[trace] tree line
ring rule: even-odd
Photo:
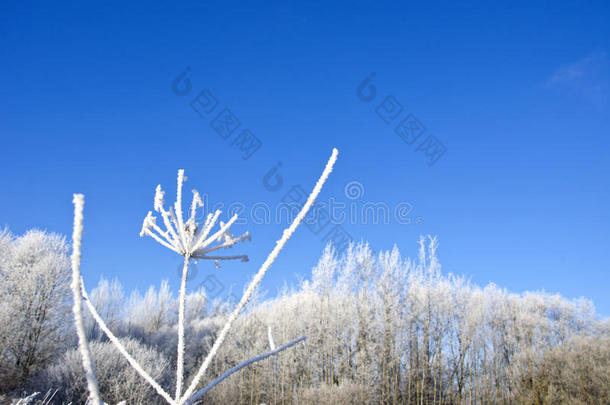
[[[606,404],[610,402],[610,322],[597,316],[590,300],[571,300],[543,292],[511,293],[493,284],[481,287],[460,276],[442,273],[435,238],[421,238],[416,259],[403,259],[397,248],[376,254],[364,243],[352,245],[340,256],[328,245],[309,277],[291,288],[286,287],[273,299],[263,299],[261,294],[248,305],[209,370],[208,381],[246,359],[269,349],[269,333],[275,341],[284,342],[305,334],[307,340],[275,357],[244,369],[213,389],[204,403],[267,404]],[[50,403],[86,403],[87,393],[76,346],[70,309],[68,248],[61,236],[33,230],[17,238],[4,230],[0,235],[0,396],[53,391]],[[144,293],[126,294],[118,281],[102,280],[89,296],[99,312],[140,362],[159,381],[171,386],[175,362],[177,300],[166,281]],[[86,324],[102,396],[107,403],[150,404],[160,403],[158,397],[120,358],[90,318]],[[234,302],[207,301],[204,290],[196,290],[187,295],[186,371],[190,373],[203,360]]]

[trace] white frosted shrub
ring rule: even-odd
[[[67,255],[68,250],[64,238],[58,235],[32,229],[22,236],[14,238],[4,231],[0,235],[0,392],[24,385],[29,377],[55,357],[57,352],[68,343],[72,335],[65,332],[70,322],[69,282],[70,274],[70,266]]]
[[[105,321],[109,327],[116,331],[120,331],[123,326],[124,322],[125,313],[130,311],[125,309],[125,296],[123,288],[118,279],[108,281],[102,277],[96,287],[91,291],[90,298],[92,303],[95,307],[100,315]],[[85,327],[87,331],[87,337],[90,339],[98,339],[103,336],[103,332],[99,328],[95,321],[89,313],[90,312],[84,312],[85,323]]]
[[[207,312],[208,304],[205,292],[205,287],[201,286],[199,289],[191,293],[187,294],[186,299],[185,318],[185,322],[188,324],[199,319],[205,318],[207,316]]]
[[[96,367],[95,371],[102,400],[109,404],[115,404],[124,400],[130,405],[143,404],[150,405],[165,403],[127,362],[110,342],[90,342],[89,347],[92,359]],[[36,388],[41,391],[51,388],[59,389],[54,399],[58,403],[85,404],[89,395],[85,379],[82,370],[80,355],[77,349],[70,349],[58,361],[46,369],[37,379]],[[162,384],[169,384],[172,379],[172,375],[167,359],[153,348],[148,347],[132,339],[120,339],[124,346],[141,365],[145,367],[150,375]]]
[[[164,280],[158,289],[151,285],[145,294],[141,295],[139,291],[134,291],[131,295],[127,306],[128,322],[131,333],[136,335],[140,334],[149,335],[166,327],[174,325],[177,320],[177,313],[178,307],[177,300],[173,297],[167,280]]]

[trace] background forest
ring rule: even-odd
[[[276,341],[284,342],[304,334],[308,339],[290,350],[240,371],[211,391],[204,403],[223,404],[352,404],[608,404],[610,399],[610,322],[596,315],[592,302],[582,299],[572,301],[544,292],[511,293],[493,284],[480,287],[459,276],[442,272],[437,256],[437,239],[421,237],[416,259],[404,259],[396,248],[375,254],[365,243],[353,245],[340,256],[328,245],[308,279],[283,289],[275,298],[266,299],[260,291],[237,322],[206,376],[208,381],[240,362],[269,348],[268,329]],[[0,403],[11,403],[22,397],[21,403],[43,403],[60,404],[85,404],[88,395],[72,321],[68,246],[61,236],[34,230],[18,237],[4,230],[0,237]],[[166,281],[142,294],[137,291],[127,294],[119,282],[102,279],[90,295],[97,309],[125,345],[156,380],[169,387],[174,379],[178,301]],[[102,396],[107,403],[162,404],[160,397],[133,371],[107,340],[90,317],[85,324]],[[207,301],[203,289],[187,295],[186,372],[192,372],[205,356],[235,302]]]

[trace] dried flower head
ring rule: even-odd
[[[193,197],[190,209],[190,216],[187,221],[184,221],[182,210],[182,189],[185,179],[184,172],[181,168],[178,172],[176,200],[173,207],[165,208],[164,192],[159,184],[156,189],[153,207],[155,212],[160,213],[165,231],[156,222],[157,218],[150,210],[144,219],[140,236],[150,236],[164,246],[188,258],[214,260],[217,266],[219,260],[230,260],[239,259],[244,262],[249,260],[247,255],[220,256],[208,254],[220,249],[230,248],[239,242],[252,239],[247,232],[235,238],[229,229],[238,217],[236,213],[227,223],[220,221],[220,230],[210,235],[222,211],[218,210],[207,215],[205,221],[201,224],[196,221],[197,210],[203,207],[203,202],[198,192],[193,189]]]

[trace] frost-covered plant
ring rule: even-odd
[[[105,401],[112,404],[125,400],[129,405],[136,404],[144,404],[148,405],[161,404],[165,402],[156,393],[138,374],[116,350],[111,342],[91,342],[89,346],[92,360],[96,366],[96,378]],[[37,389],[43,391],[52,387],[60,387],[55,396],[55,403],[85,404],[89,396],[87,385],[82,376],[81,356],[78,350],[73,349],[68,351],[52,365],[44,370],[43,374],[38,377]],[[121,342],[124,346],[155,380],[167,385],[172,379],[172,374],[168,359],[155,349],[130,338],[121,338]]]
[[[250,236],[247,232],[236,238],[228,231],[237,218],[237,213],[226,223],[220,222],[220,229],[210,236],[210,234],[222,211],[216,210],[213,214],[209,213],[204,223],[199,225],[196,221],[197,209],[204,206],[198,191],[194,190],[189,219],[185,222],[183,218],[182,205],[182,190],[184,179],[184,170],[179,170],[178,175],[176,200],[172,208],[165,210],[164,192],[158,184],[154,200],[154,210],[161,215],[165,231],[155,223],[157,219],[150,210],[144,220],[140,236],[150,236],[164,246],[183,256],[184,258],[179,297],[177,367],[177,377],[175,399],[179,399],[182,393],[184,362],[184,320],[188,263],[191,258],[214,260],[217,267],[220,260],[240,259],[245,262],[249,258],[245,255],[225,256],[209,255],[209,253],[225,248],[229,248],[241,241],[250,240]]]
[[[254,357],[231,369],[202,389],[195,391],[211,362],[226,338],[233,324],[240,312],[248,302],[265,274],[285,244],[302,221],[314,202],[333,167],[339,153],[335,148],[322,174],[302,208],[279,240],[248,286],[239,302],[230,314],[206,357],[185,391],[183,393],[184,365],[184,332],[187,272],[189,259],[200,259],[213,260],[218,267],[219,261],[238,259],[242,261],[248,261],[247,255],[221,256],[212,252],[232,247],[239,242],[251,239],[247,232],[238,237],[234,237],[229,229],[237,218],[236,214],[226,223],[220,222],[220,230],[211,233],[222,211],[210,212],[202,224],[196,222],[196,211],[203,206],[199,193],[193,189],[193,197],[188,220],[184,220],[182,208],[182,189],[185,178],[183,170],[179,170],[178,175],[176,200],[172,207],[165,209],[164,193],[159,184],[156,190],[154,201],[154,209],[161,217],[164,229],[157,224],[157,218],[150,210],[144,220],[140,235],[151,237],[164,246],[184,257],[184,261],[179,296],[177,362],[175,396],[171,397],[151,375],[145,371],[108,327],[89,298],[80,275],[80,245],[82,230],[82,209],[85,198],[81,195],[74,195],[75,214],[72,263],[73,269],[74,314],[79,340],[79,345],[91,400],[96,405],[100,403],[96,380],[86,339],[80,305],[81,297],[78,290],[97,324],[137,373],[149,383],[159,395],[172,405],[192,404],[214,386],[238,370],[250,364],[276,354],[305,339],[301,337],[276,348],[269,331],[269,343],[272,351]]]
[[[141,296],[138,291],[133,291],[129,299],[128,308],[129,308],[128,317],[130,332],[139,334],[143,333],[147,335],[164,327],[175,324],[175,300],[172,296],[167,280],[163,280],[158,290],[154,286],[150,286],[145,295]]]
[[[93,304],[102,317],[106,322],[108,326],[114,330],[122,326],[122,317],[123,313],[131,314],[130,308],[124,308],[124,302],[125,296],[123,288],[118,279],[109,281],[101,277],[97,287],[92,290],[90,297]],[[87,313],[85,317],[85,322],[88,339],[97,339],[101,337],[99,328],[93,318]]]

